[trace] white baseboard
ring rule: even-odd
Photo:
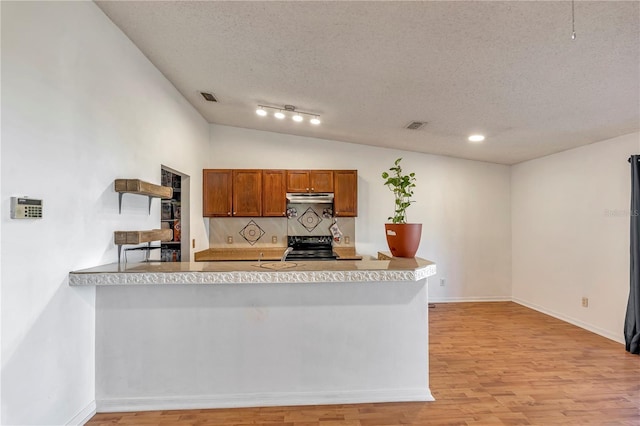
[[[577,319],[558,313],[535,304],[518,298],[510,299],[514,302],[529,308],[548,315],[587,330],[604,337],[619,343],[624,344],[624,337],[610,332]]]
[[[499,302],[512,301],[512,298],[509,296],[482,296],[480,297],[455,297],[433,298],[429,298],[429,303],[452,303],[475,302]]]
[[[95,400],[90,403],[73,417],[72,419],[67,422],[67,426],[80,426],[85,424],[96,414],[97,410],[97,405]]]
[[[435,401],[429,389],[392,389],[388,390],[377,390],[322,392],[290,392],[192,396],[158,397],[99,399],[97,403],[97,412],[115,412],[196,409],[229,408],[276,406],[347,404],[354,403],[398,402]]]

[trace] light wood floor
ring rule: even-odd
[[[206,425],[371,426],[408,424],[413,425],[489,425],[493,424],[524,425],[640,425],[640,356],[628,354],[620,344],[511,302],[439,304],[430,311],[430,386],[436,401],[424,403],[397,403],[175,411],[97,414],[87,425]]]

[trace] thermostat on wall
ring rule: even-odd
[[[13,219],[35,219],[42,218],[42,200],[25,197],[11,197],[10,216]]]

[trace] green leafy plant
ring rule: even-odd
[[[399,224],[406,223],[406,209],[415,201],[411,201],[416,180],[414,172],[404,176],[400,163],[403,158],[399,158],[394,161],[394,166],[389,169],[389,172],[383,172],[382,177],[385,181],[385,185],[394,193],[395,199],[395,209],[394,216],[390,216],[388,220],[395,224]]]

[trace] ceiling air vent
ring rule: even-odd
[[[206,101],[213,102],[218,102],[214,95],[210,93],[205,92],[201,92],[201,94],[204,98]]]
[[[426,126],[426,122],[414,121],[412,122],[411,122],[404,128],[411,130],[417,130],[421,129],[425,124]]]

